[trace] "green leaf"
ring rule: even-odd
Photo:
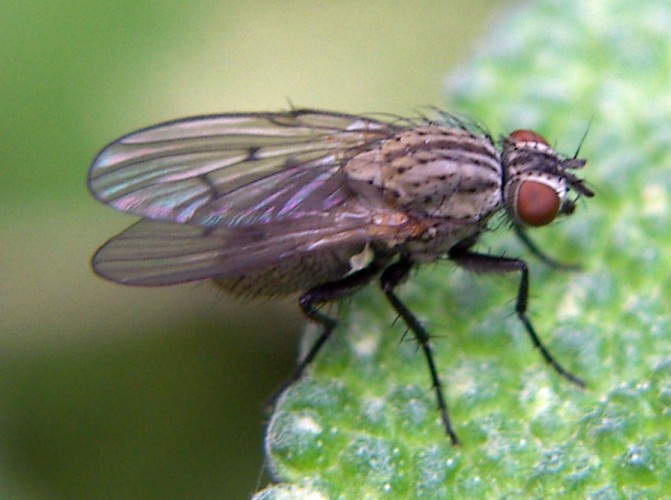
[[[553,256],[583,265],[582,273],[553,272],[530,258],[532,264],[530,309],[536,329],[557,359],[588,382],[584,392],[562,379],[543,362],[512,313],[517,278],[468,275],[445,262],[426,266],[398,291],[405,303],[428,324],[455,429],[464,444],[452,447],[441,426],[423,355],[409,339],[402,340],[404,331],[380,292],[372,286],[347,303],[339,327],[305,378],[291,387],[280,400],[268,428],[266,442],[269,467],[279,483],[259,494],[259,498],[289,498],[294,490],[328,498],[553,497],[660,497],[671,490],[671,269],[671,5],[666,0],[539,2],[506,17],[484,41],[481,51],[447,82],[454,109],[477,117],[499,134],[526,127],[538,131],[570,155],[590,127],[579,155],[590,160],[583,173],[597,197],[580,202],[575,214],[563,223],[533,233],[536,241]],[[523,248],[503,228],[486,236],[480,248],[522,255]],[[310,328],[304,346],[314,341],[315,328]]]

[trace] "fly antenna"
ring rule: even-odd
[[[578,157],[581,147],[582,147],[585,140],[590,129],[594,119],[594,115],[592,115],[589,120],[586,128],[579,143],[575,153],[573,157],[574,160]]]

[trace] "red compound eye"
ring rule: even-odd
[[[526,129],[520,129],[514,131],[510,134],[510,138],[512,141],[517,143],[522,142],[534,142],[543,144],[549,146],[548,142],[539,134],[533,131]]]
[[[554,220],[558,213],[561,205],[561,198],[553,188],[543,183],[535,181],[523,181],[519,187],[517,195],[516,206],[516,211],[519,219],[530,226],[543,226],[548,224]]]

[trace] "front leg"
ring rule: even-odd
[[[539,338],[527,314],[527,310],[529,291],[529,272],[527,263],[521,259],[483,254],[460,248],[455,248],[449,252],[449,258],[462,268],[478,273],[496,273],[519,272],[521,276],[518,291],[515,310],[517,316],[524,326],[534,345],[538,349],[545,360],[550,365],[563,377],[580,387],[585,387],[585,382],[564,368],[552,355]]]
[[[518,225],[514,225],[515,234],[518,238],[530,252],[533,255],[549,267],[560,270],[571,271],[576,271],[580,270],[580,266],[576,264],[569,264],[561,262],[545,254],[530,238],[524,229]]]

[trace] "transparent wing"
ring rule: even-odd
[[[332,214],[321,215],[297,220],[280,221],[251,227],[231,227],[221,226],[206,228],[193,225],[143,219],[112,239],[99,249],[93,259],[93,267],[98,275],[121,284],[144,286],[159,286],[211,278],[224,278],[275,265],[284,257],[337,249],[345,245],[364,243],[370,239],[366,229],[370,221],[365,215],[344,217]]]
[[[234,226],[292,218],[328,209],[339,204],[351,194],[343,184],[343,174],[340,168],[344,161],[367,145],[398,132],[401,126],[352,115],[338,114],[309,110],[295,110],[284,113],[257,113],[204,116],[166,123],[132,133],[108,145],[96,157],[89,173],[89,187],[96,198],[122,211],[153,219],[212,226],[219,224]]]

